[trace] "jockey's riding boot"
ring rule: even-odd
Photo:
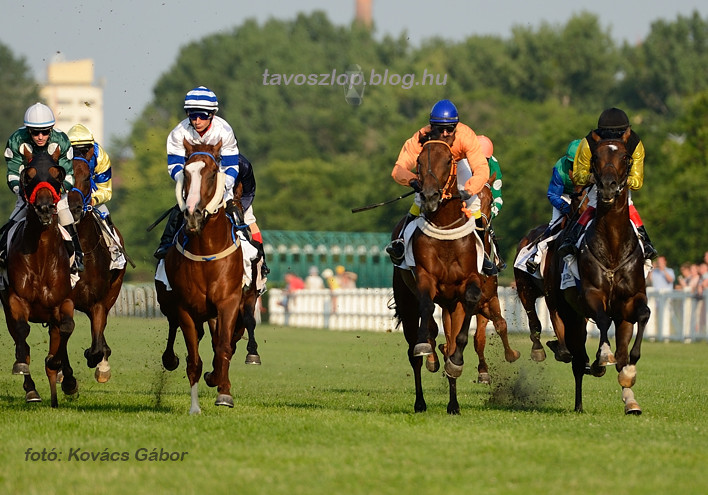
[[[10,219],[7,223],[0,228],[0,268],[6,268],[7,258],[7,249],[8,237],[10,229],[17,221]]]
[[[85,268],[83,262],[84,254],[81,246],[79,237],[78,233],[74,224],[70,224],[63,227],[70,234],[71,238],[71,242],[73,249],[74,258],[74,262],[71,268],[73,273],[83,272]]]
[[[254,240],[250,240],[251,244],[257,249],[258,253],[259,259],[262,259],[263,262],[261,266],[261,277],[265,279],[271,270],[269,268],[266,263],[266,256],[264,250],[263,243]]]
[[[404,233],[406,228],[410,221],[417,217],[409,212],[408,212],[406,216],[398,238],[391,241],[386,248],[386,251],[389,255],[393,264],[398,266],[403,263],[405,256]]]
[[[652,244],[644,226],[643,225],[637,228],[639,235],[639,237],[642,243],[644,251],[644,258],[648,260],[653,260],[658,257],[658,253]]]
[[[183,213],[175,207],[170,213],[166,226],[160,241],[160,245],[154,253],[154,257],[159,260],[164,258],[173,242],[176,234],[182,224],[183,218]]]
[[[529,258],[526,262],[526,268],[528,273],[532,275],[538,270],[539,265],[537,261],[535,259],[535,254],[533,257]]]
[[[493,276],[498,274],[498,269],[490,259],[489,255],[485,249],[484,254],[484,258],[483,262],[482,271],[485,275],[489,276]],[[484,223],[481,217],[475,220],[478,229],[484,231],[485,229]],[[483,240],[484,234],[480,235]]]
[[[507,265],[501,256],[497,240],[493,229],[490,223],[489,231],[491,239],[494,245],[495,259],[497,261],[496,266],[499,272],[506,269]]]
[[[557,251],[557,255],[562,258],[570,254],[577,255],[577,247],[576,245],[582,233],[585,226],[576,222],[568,231]]]

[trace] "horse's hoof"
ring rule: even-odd
[[[232,396],[225,394],[219,394],[216,399],[215,404],[217,406],[226,406],[230,408],[234,408],[234,402]]]
[[[413,350],[413,356],[416,357],[422,356],[426,356],[433,353],[433,348],[429,343],[425,342],[426,343],[420,343],[416,344]]]
[[[15,362],[12,369],[12,374],[15,375],[30,375],[30,369],[28,364],[26,363],[19,362]]]
[[[41,402],[42,400],[40,396],[36,390],[33,390],[26,393],[26,402],[29,403],[37,402]]]
[[[478,375],[477,383],[487,384],[491,384],[491,378],[488,372],[480,372]]]
[[[210,387],[214,387],[218,384],[215,381],[215,380],[213,372],[205,372],[203,376],[205,383]]]
[[[458,378],[461,376],[463,369],[463,365],[457,365],[453,363],[450,359],[446,360],[444,370],[446,375],[451,378]]]
[[[641,415],[642,411],[639,405],[636,401],[628,401],[625,405],[625,414],[628,415]]]
[[[589,374],[595,377],[603,377],[606,372],[606,366],[600,365],[598,361],[596,359],[589,368]]]
[[[257,354],[247,354],[245,362],[245,364],[250,365],[261,365],[261,360],[259,355]]]
[[[426,369],[431,372],[434,373],[438,371],[440,367],[439,361],[436,354],[432,353],[426,357],[425,363],[426,365]]]
[[[111,373],[110,369],[106,371],[102,371],[97,368],[96,369],[94,375],[95,376],[95,380],[99,383],[105,383],[109,381],[111,377]]]
[[[541,362],[545,360],[546,358],[546,354],[543,348],[539,349],[532,349],[531,355],[531,359],[536,362]]]
[[[179,365],[179,359],[176,355],[168,356],[165,354],[163,354],[162,359],[163,367],[168,371],[174,371]]]
[[[507,352],[505,352],[505,357],[506,361],[510,363],[514,362],[519,359],[520,355],[520,352],[516,350],[512,349],[511,349]]]

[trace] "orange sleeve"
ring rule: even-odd
[[[459,160],[466,158],[471,169],[473,175],[465,184],[465,190],[472,195],[478,194],[482,189],[489,178],[489,166],[480,146],[475,132],[465,124],[460,123],[457,127],[456,138],[452,148],[454,159]]]
[[[409,185],[410,180],[414,179],[418,176],[414,171],[416,170],[417,158],[422,150],[422,146],[419,141],[421,135],[426,134],[427,127],[423,127],[405,142],[399,154],[399,156],[393,169],[391,175],[396,182],[405,186]]]

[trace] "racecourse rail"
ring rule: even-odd
[[[264,296],[264,308],[259,308],[257,319],[262,318],[272,325],[343,330],[402,331],[397,327],[392,308],[392,291],[389,287],[340,290],[300,290],[286,298],[286,293],[281,289],[269,289]],[[649,303],[652,313],[644,336],[650,340],[686,342],[708,341],[706,322],[708,294],[698,297],[688,292],[672,290],[657,290],[650,287],[647,291]],[[154,287],[150,284],[140,285],[125,284],[116,303],[109,313],[113,316],[148,317],[162,318]],[[529,332],[524,310],[514,289],[510,287],[499,287],[499,296],[502,310],[510,332],[521,333]],[[543,333],[551,336],[553,332],[545,305],[540,299],[536,305],[543,325]],[[589,333],[594,336],[600,335],[592,321],[589,326]],[[440,311],[438,307],[435,315],[441,329]],[[476,328],[476,322],[473,317],[471,328]],[[491,323],[488,328],[493,329]]]

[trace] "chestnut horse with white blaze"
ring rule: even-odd
[[[176,182],[177,203],[184,212],[185,224],[177,239],[177,243],[170,248],[164,260],[166,274],[171,290],[160,282],[156,282],[159,303],[170,324],[170,339],[174,338],[172,327],[174,323],[182,329],[187,349],[187,373],[191,389],[191,414],[201,413],[198,397],[198,383],[202,370],[202,362],[198,350],[199,342],[204,334],[204,323],[211,321],[210,330],[214,354],[212,371],[204,373],[204,379],[208,386],[217,388],[218,394],[215,404],[230,407],[234,405],[229,377],[229,367],[235,344],[245,329],[236,330],[239,310],[241,306],[243,273],[243,255],[236,231],[227,217],[224,206],[224,174],[220,172],[218,163],[221,141],[215,145],[191,145],[185,139],[184,144],[187,155],[183,178]]]

